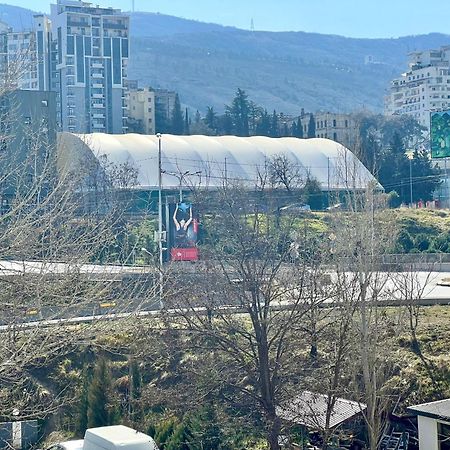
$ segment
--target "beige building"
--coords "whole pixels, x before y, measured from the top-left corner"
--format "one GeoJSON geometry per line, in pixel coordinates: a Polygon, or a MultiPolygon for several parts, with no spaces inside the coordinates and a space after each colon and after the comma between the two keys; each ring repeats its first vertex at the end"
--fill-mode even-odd
{"type": "Polygon", "coordinates": [[[155,92],[147,88],[142,88],[135,90],[130,90],[128,97],[128,112],[129,116],[128,123],[129,131],[149,135],[155,133],[155,92]]]}
{"type": "Polygon", "coordinates": [[[409,70],[396,79],[392,80],[385,99],[385,115],[406,114],[412,116],[422,125],[430,129],[430,112],[450,109],[450,78],[449,74],[450,64],[450,46],[446,46],[436,50],[430,50],[411,53],[409,57],[409,70]]]}
{"type": "MultiPolygon", "coordinates": [[[[346,147],[352,150],[355,148],[358,134],[358,125],[353,115],[347,114],[324,112],[319,112],[312,115],[315,122],[315,134],[317,138],[326,138],[340,143],[346,147]]],[[[310,114],[304,114],[301,118],[301,122],[303,129],[303,136],[308,137],[308,130],[310,119],[310,114]]]]}

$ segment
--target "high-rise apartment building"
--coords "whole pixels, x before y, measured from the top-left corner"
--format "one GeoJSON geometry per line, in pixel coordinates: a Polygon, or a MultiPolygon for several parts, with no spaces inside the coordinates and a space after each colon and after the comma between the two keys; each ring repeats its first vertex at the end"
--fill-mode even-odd
{"type": "Polygon", "coordinates": [[[2,83],[4,83],[7,90],[14,88],[29,90],[49,91],[51,87],[51,29],[49,19],[44,15],[35,15],[33,19],[34,23],[32,30],[22,31],[18,32],[13,30],[4,23],[0,23],[0,66],[2,83]]]}
{"type": "Polygon", "coordinates": [[[437,50],[430,50],[411,53],[409,57],[409,70],[391,82],[388,93],[385,98],[385,115],[404,114],[412,116],[422,125],[430,129],[430,112],[450,109],[450,46],[445,46],[437,50]]]}
{"type": "Polygon", "coordinates": [[[117,9],[100,7],[80,0],[57,0],[57,4],[51,5],[51,17],[53,40],[56,44],[56,64],[55,89],[59,92],[58,111],[58,119],[61,129],[65,131],[88,133],[99,132],[119,134],[126,131],[126,109],[125,88],[127,76],[127,65],[129,53],[129,17],[117,9]]]}

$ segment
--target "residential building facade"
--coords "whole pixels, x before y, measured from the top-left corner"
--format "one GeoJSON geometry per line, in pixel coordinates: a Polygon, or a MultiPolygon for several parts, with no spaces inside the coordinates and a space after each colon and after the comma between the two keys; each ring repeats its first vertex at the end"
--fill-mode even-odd
{"type": "Polygon", "coordinates": [[[2,80],[6,85],[7,90],[13,88],[29,90],[34,90],[47,91],[51,89],[51,29],[50,20],[44,15],[35,15],[33,19],[34,23],[32,30],[18,32],[14,31],[5,24],[0,22],[0,64],[2,80]]]}
{"type": "Polygon", "coordinates": [[[129,48],[129,17],[117,9],[100,7],[80,0],[58,0],[56,4],[51,5],[51,18],[53,38],[57,45],[55,88],[59,93],[58,112],[58,120],[63,131],[88,133],[99,132],[120,134],[126,131],[127,108],[125,94],[129,48]]]}
{"type": "Polygon", "coordinates": [[[56,148],[56,93],[49,91],[25,90],[15,90],[0,96],[0,214],[9,210],[12,200],[19,189],[34,186],[35,196],[35,201],[39,201],[39,196],[45,196],[46,185],[40,181],[44,170],[50,170],[46,165],[48,157],[56,148]]]}
{"type": "Polygon", "coordinates": [[[155,92],[148,88],[142,88],[140,89],[130,89],[127,96],[128,108],[128,131],[143,134],[155,134],[155,92]]]}
{"type": "MultiPolygon", "coordinates": [[[[313,114],[313,118],[315,122],[315,133],[317,138],[326,138],[337,142],[354,151],[357,144],[358,130],[358,124],[354,115],[348,114],[325,112],[318,112],[313,114]]],[[[301,123],[303,130],[303,136],[307,137],[311,114],[303,114],[301,117],[301,123]]]]}
{"type": "Polygon", "coordinates": [[[398,115],[405,114],[413,117],[430,131],[430,112],[450,109],[450,46],[445,46],[437,50],[430,50],[418,52],[414,52],[409,55],[409,70],[396,79],[392,80],[386,96],[384,110],[386,115],[398,115]]]}

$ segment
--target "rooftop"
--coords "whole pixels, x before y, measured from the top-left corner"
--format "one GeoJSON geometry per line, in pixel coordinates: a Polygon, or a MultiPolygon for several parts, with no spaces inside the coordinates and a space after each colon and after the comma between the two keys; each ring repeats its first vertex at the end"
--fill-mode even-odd
{"type": "MultiPolygon", "coordinates": [[[[326,429],[326,415],[329,396],[308,391],[303,391],[302,393],[289,402],[284,407],[279,407],[277,412],[280,418],[290,422],[316,429],[326,429]]],[[[365,410],[367,405],[360,403],[337,397],[331,414],[329,427],[333,428],[346,421],[365,410]]]]}
{"type": "Polygon", "coordinates": [[[407,408],[409,412],[422,416],[438,419],[450,420],[450,399],[445,399],[438,401],[432,402],[411,406],[407,408]]]}

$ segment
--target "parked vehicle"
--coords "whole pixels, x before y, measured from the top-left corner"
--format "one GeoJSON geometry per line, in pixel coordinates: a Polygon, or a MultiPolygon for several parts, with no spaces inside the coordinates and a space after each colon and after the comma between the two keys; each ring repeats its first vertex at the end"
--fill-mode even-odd
{"type": "Polygon", "coordinates": [[[143,433],[122,425],[116,425],[87,429],[83,440],[77,440],[62,442],[52,446],[47,450],[158,450],[157,445],[151,437],[143,433]]]}

